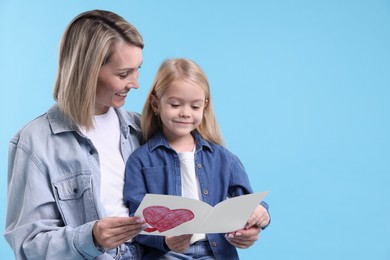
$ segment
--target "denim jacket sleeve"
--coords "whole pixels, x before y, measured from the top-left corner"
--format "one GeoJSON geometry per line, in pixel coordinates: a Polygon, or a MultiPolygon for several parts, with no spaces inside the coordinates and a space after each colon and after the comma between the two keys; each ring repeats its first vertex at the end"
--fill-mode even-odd
{"type": "Polygon", "coordinates": [[[103,254],[95,247],[92,236],[92,231],[93,221],[84,224],[74,228],[68,225],[64,226],[59,210],[56,204],[51,184],[49,178],[44,171],[42,164],[34,155],[29,148],[17,143],[18,140],[14,138],[11,142],[9,148],[8,183],[8,204],[5,237],[8,242],[13,249],[16,259],[56,259],[60,256],[61,259],[90,259],[103,254]]]}
{"type": "MultiPolygon", "coordinates": [[[[235,174],[236,176],[231,179],[242,179],[237,175],[246,176],[246,181],[243,183],[247,182],[249,184],[249,177],[246,174],[244,167],[241,162],[239,158],[235,155],[232,154],[233,158],[231,161],[233,162],[232,165],[231,171],[234,177],[235,174]]],[[[246,194],[245,190],[244,192],[241,188],[239,189],[233,189],[230,193],[231,196],[234,196],[246,194]]],[[[265,208],[268,214],[270,214],[269,211],[269,205],[264,201],[260,201],[260,205],[265,208]]],[[[250,188],[250,184],[248,190],[246,191],[253,192],[251,186],[250,188]]],[[[232,186],[235,187],[239,187],[241,186],[236,184],[238,183],[236,183],[232,186]]],[[[269,226],[270,222],[266,226],[262,228],[263,230],[269,226]]]]}

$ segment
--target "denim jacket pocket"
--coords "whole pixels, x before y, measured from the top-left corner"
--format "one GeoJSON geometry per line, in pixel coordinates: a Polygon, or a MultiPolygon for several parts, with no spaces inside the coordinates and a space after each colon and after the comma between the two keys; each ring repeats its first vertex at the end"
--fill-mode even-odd
{"type": "Polygon", "coordinates": [[[90,221],[97,219],[97,215],[93,197],[91,179],[91,173],[77,173],[54,180],[53,183],[55,190],[56,201],[64,221],[64,225],[69,225],[75,227],[90,221]]]}
{"type": "Polygon", "coordinates": [[[158,167],[147,167],[143,168],[143,171],[145,179],[145,183],[147,187],[147,192],[149,193],[162,194],[168,194],[167,185],[168,187],[168,178],[169,174],[168,167],[164,166],[160,166],[158,167]]]}

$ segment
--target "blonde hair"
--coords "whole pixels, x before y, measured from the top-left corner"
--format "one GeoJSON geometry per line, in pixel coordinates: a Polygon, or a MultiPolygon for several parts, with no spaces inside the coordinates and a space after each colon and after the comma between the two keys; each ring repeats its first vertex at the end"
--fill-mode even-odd
{"type": "Polygon", "coordinates": [[[100,10],[93,10],[82,13],[73,19],[67,27],[62,37],[60,44],[58,70],[53,95],[61,111],[75,124],[84,127],[88,130],[93,128],[93,121],[98,77],[101,67],[108,62],[115,49],[117,44],[123,43],[139,47],[143,49],[144,46],[142,37],[135,27],[120,16],[112,12],[100,10]]]}
{"type": "Polygon", "coordinates": [[[218,144],[223,145],[223,139],[217,122],[214,114],[210,91],[209,83],[205,74],[199,66],[193,61],[188,59],[181,58],[177,59],[167,59],[161,64],[154,79],[154,81],[148,95],[142,111],[141,123],[143,138],[145,142],[151,138],[155,132],[161,129],[160,116],[155,116],[151,106],[151,98],[153,95],[159,99],[171,85],[175,80],[184,80],[200,86],[205,94],[205,98],[208,103],[204,110],[203,120],[197,128],[197,132],[206,140],[218,144]]]}

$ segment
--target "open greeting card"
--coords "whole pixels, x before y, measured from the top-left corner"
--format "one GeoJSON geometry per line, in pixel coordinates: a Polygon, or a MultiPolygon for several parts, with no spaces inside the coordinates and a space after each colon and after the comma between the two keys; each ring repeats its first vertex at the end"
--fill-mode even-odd
{"type": "Polygon", "coordinates": [[[246,223],[251,214],[267,194],[267,192],[259,192],[227,199],[213,207],[206,203],[198,200],[168,195],[146,194],[140,205],[134,215],[143,218],[150,227],[141,232],[141,234],[150,235],[175,236],[185,234],[208,233],[227,233],[242,229],[246,223]]]}

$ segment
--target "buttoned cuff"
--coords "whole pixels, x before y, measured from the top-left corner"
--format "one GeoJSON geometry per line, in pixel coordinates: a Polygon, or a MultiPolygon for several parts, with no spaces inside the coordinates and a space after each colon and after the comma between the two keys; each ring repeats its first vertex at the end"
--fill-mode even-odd
{"type": "Polygon", "coordinates": [[[93,240],[92,230],[95,223],[96,222],[89,222],[77,228],[74,239],[74,244],[76,248],[80,253],[84,257],[88,259],[93,259],[93,258],[102,254],[106,251],[104,248],[96,246],[93,240]]]}

